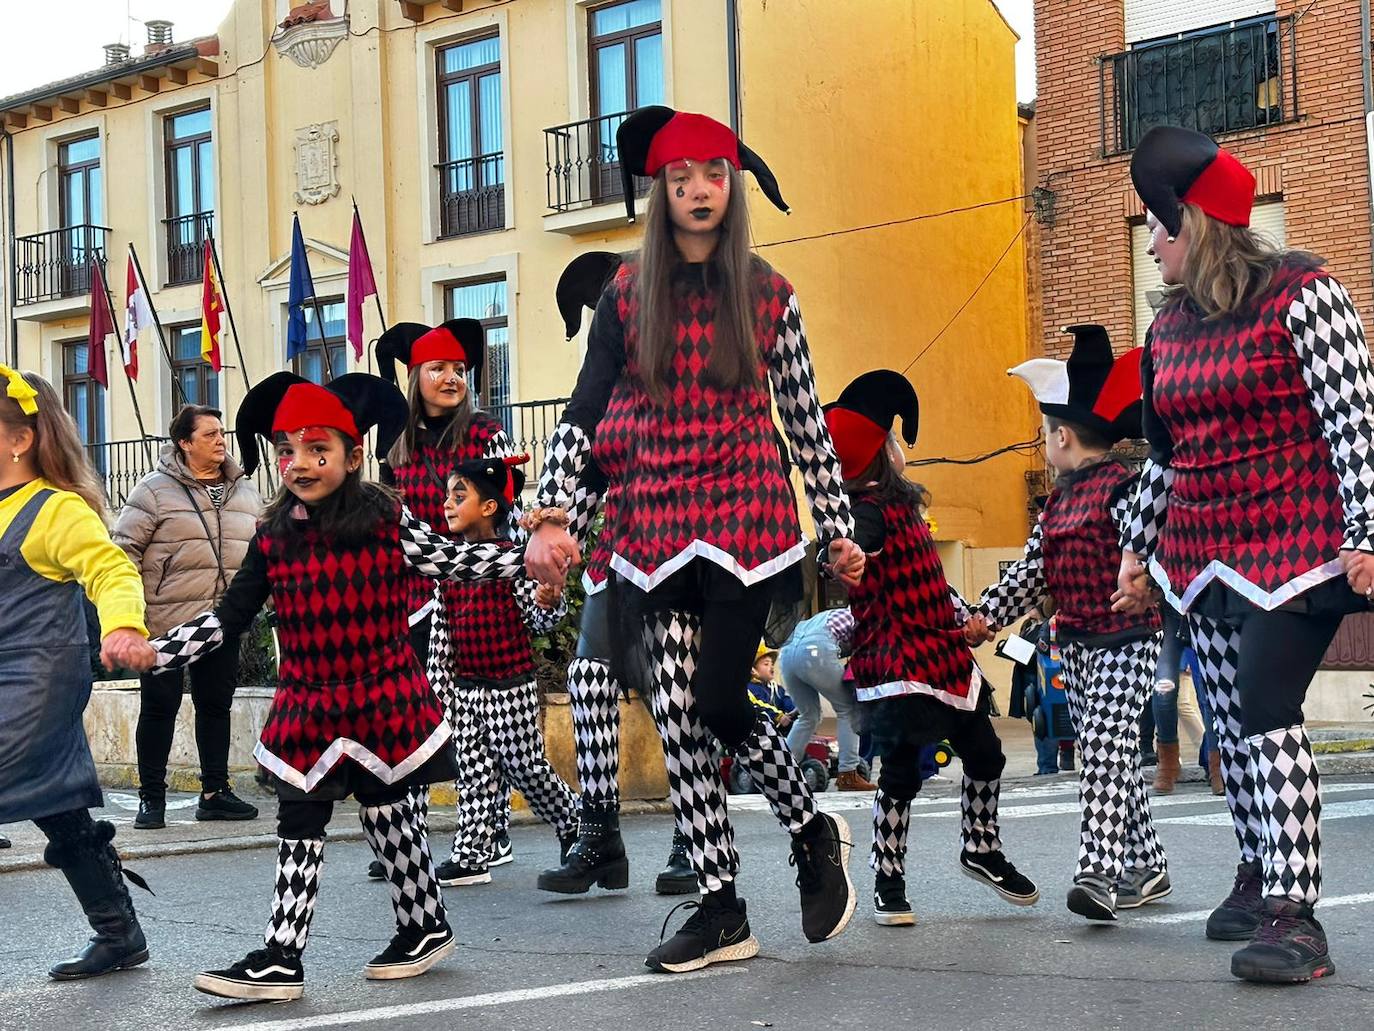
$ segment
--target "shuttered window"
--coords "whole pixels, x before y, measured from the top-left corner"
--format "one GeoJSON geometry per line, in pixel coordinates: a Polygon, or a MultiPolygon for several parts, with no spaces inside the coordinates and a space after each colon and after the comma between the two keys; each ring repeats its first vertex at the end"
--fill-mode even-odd
{"type": "Polygon", "coordinates": [[[1125,0],[1126,43],[1133,44],[1220,25],[1261,15],[1276,13],[1275,0],[1125,0]]]}

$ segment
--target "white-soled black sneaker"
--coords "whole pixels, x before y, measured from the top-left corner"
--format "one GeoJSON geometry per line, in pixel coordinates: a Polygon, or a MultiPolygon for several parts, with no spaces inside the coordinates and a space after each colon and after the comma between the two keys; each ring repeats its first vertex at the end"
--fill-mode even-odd
{"type": "Polygon", "coordinates": [[[500,831],[493,838],[490,856],[487,864],[489,868],[505,865],[513,862],[513,847],[507,831],[500,831]]]}
{"type": "Polygon", "coordinates": [[[433,965],[453,951],[456,945],[455,936],[446,922],[440,927],[421,934],[417,940],[398,930],[387,948],[366,965],[364,970],[366,978],[377,980],[410,978],[424,973],[433,965]]]}
{"type": "Polygon", "coordinates": [[[1146,869],[1125,870],[1117,884],[1116,908],[1121,909],[1132,909],[1158,901],[1172,893],[1171,883],[1167,871],[1146,869]]]}
{"type": "Polygon", "coordinates": [[[206,971],[196,976],[193,983],[197,990],[217,997],[246,1000],[283,1001],[299,999],[303,994],[304,973],[299,954],[270,947],[251,952],[242,960],[225,969],[206,971]]]}
{"type": "Polygon", "coordinates": [[[803,932],[808,941],[816,943],[835,937],[845,929],[853,915],[857,899],[848,869],[852,840],[847,822],[840,815],[821,812],[800,833],[792,835],[790,863],[797,868],[796,884],[799,890],[803,932]]]}
{"type": "Polygon", "coordinates": [[[1040,894],[1037,886],[1028,878],[1021,874],[1000,850],[982,853],[963,850],[960,856],[961,868],[966,875],[990,887],[1008,902],[1018,906],[1032,906],[1039,900],[1040,894]]]}
{"type": "Polygon", "coordinates": [[[1074,886],[1068,894],[1066,902],[1068,909],[1076,914],[1091,920],[1104,921],[1115,921],[1117,905],[1115,890],[1105,877],[1094,874],[1080,874],[1074,878],[1074,886]]]}
{"type": "Polygon", "coordinates": [[[889,876],[878,873],[875,879],[874,904],[874,921],[881,926],[913,926],[916,921],[914,912],[906,896],[904,880],[901,876],[889,876]]]}
{"type": "Polygon", "coordinates": [[[759,952],[759,943],[750,930],[744,900],[737,900],[733,908],[723,904],[716,895],[706,894],[700,903],[694,900],[682,903],[670,910],[661,933],[661,939],[673,914],[683,908],[695,910],[672,938],[661,942],[646,958],[645,965],[652,970],[665,973],[682,973],[701,969],[714,963],[742,961],[754,957],[759,952]]]}
{"type": "Polygon", "coordinates": [[[453,860],[448,860],[436,866],[436,874],[440,884],[447,887],[473,885],[491,883],[491,878],[488,867],[484,864],[476,867],[467,867],[453,860]]]}

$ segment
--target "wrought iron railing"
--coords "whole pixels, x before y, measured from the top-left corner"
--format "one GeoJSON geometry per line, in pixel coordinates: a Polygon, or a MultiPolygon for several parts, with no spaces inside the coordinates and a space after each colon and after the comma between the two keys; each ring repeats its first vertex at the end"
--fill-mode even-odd
{"type": "Polygon", "coordinates": [[[1156,125],[1183,126],[1214,135],[1294,121],[1298,115],[1294,16],[1266,18],[1139,46],[1125,52],[1104,56],[1099,63],[1100,140],[1103,156],[1132,151],[1147,130],[1156,125]]]}
{"type": "Polygon", "coordinates": [[[213,212],[203,212],[163,220],[166,234],[167,252],[167,285],[175,285],[200,281],[203,275],[204,245],[213,230],[213,212]]]}
{"type": "MultiPolygon", "coordinates": [[[[616,130],[631,112],[620,112],[545,129],[547,203],[550,210],[561,212],[612,202],[623,202],[623,187],[616,143],[616,130]]],[[[646,194],[652,181],[647,178],[635,177],[635,197],[646,194]]]]}
{"type": "Polygon", "coordinates": [[[473,158],[446,162],[435,165],[439,178],[440,202],[440,237],[451,237],[505,228],[504,181],[504,153],[498,152],[473,158]]]}
{"type": "Polygon", "coordinates": [[[90,265],[92,257],[104,267],[106,263],[106,227],[83,224],[15,238],[14,295],[16,305],[23,305],[89,293],[91,286],[90,265]]]}

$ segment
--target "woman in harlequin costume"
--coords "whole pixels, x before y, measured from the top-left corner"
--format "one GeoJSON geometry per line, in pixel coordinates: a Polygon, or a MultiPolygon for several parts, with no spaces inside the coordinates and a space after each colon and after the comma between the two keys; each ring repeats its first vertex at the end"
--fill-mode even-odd
{"type": "Polygon", "coordinates": [[[546,583],[560,583],[576,554],[544,537],[565,523],[591,454],[598,460],[628,440],[611,561],[613,601],[627,625],[629,642],[646,654],[677,824],[689,840],[704,899],[675,936],[650,952],[651,969],[676,972],[755,955],[758,948],[734,885],[738,862],[710,734],[748,766],[792,840],[806,938],[820,942],[841,932],[853,914],[854,898],[846,867],[851,838],[845,821],[820,812],[777,728],[757,718],[746,693],[749,670],[773,600],[800,594],[800,563],[806,554],[794,501],[775,442],[769,404],[775,398],[805,484],[830,568],[849,583],[863,571],[840,474],[820,412],[797,300],[788,281],[751,253],[740,169],[752,171],[774,204],[785,208],[772,173],[727,127],[707,117],[649,106],[629,116],[616,133],[629,214],[634,219],[633,174],[653,177],[643,246],[618,272],[598,304],[578,385],[549,446],[532,527],[530,571],[546,583]]]}
{"type": "Polygon", "coordinates": [[[379,450],[387,450],[405,423],[405,399],[379,377],[350,373],[321,388],[284,371],[266,379],[247,393],[235,418],[244,468],[249,475],[259,462],[257,434],[271,440],[283,483],[228,590],[215,610],[180,625],[154,641],[161,669],[184,665],[239,634],[270,597],[278,617],[281,658],[278,688],[254,756],[276,779],[279,842],[274,897],[264,946],[227,968],[204,972],[194,982],[205,993],[232,998],[288,1000],[301,997],[304,980],[302,960],[318,890],[326,827],[335,803],[351,795],[358,799],[363,830],[386,874],[396,915],[394,939],[364,970],[370,980],[420,975],[455,947],[425,832],[410,801],[410,788],[454,775],[451,730],[408,640],[409,572],[459,579],[514,578],[523,575],[519,550],[453,541],[418,521],[390,491],[361,479],[364,434],[376,424],[379,450]]]}
{"type": "MultiPolygon", "coordinates": [[[[411,512],[438,532],[448,533],[443,514],[448,479],[456,462],[511,455],[516,452],[501,422],[476,407],[485,367],[485,330],[477,320],[460,317],[433,328],[415,323],[397,323],[381,335],[376,344],[377,365],[383,378],[396,383],[396,363],[408,369],[404,390],[409,411],[405,427],[385,456],[379,472],[382,483],[397,490],[411,512]]],[[[452,633],[460,614],[454,598],[455,584],[437,584],[421,576],[410,577],[412,600],[410,619],[412,645],[451,721],[456,715],[451,687],[452,633]]],[[[509,835],[510,789],[503,779],[489,820],[494,832],[489,856],[477,856],[456,836],[450,857],[440,864],[440,873],[457,882],[457,867],[480,869],[474,876],[489,881],[488,867],[510,863],[513,857],[509,835]]],[[[417,786],[411,799],[423,823],[428,817],[428,790],[417,786]]],[[[368,876],[379,879],[385,874],[380,862],[371,863],[368,876]]]]}
{"type": "Polygon", "coordinates": [[[1206,136],[1187,129],[1157,128],[1146,134],[1132,157],[1132,181],[1148,213],[1152,252],[1172,292],[1149,329],[1143,362],[1144,430],[1151,447],[1125,543],[1117,605],[1130,610],[1149,604],[1145,567],[1186,620],[1211,699],[1227,797],[1242,855],[1233,889],[1206,922],[1209,938],[1251,942],[1232,956],[1232,975],[1254,981],[1296,982],[1333,973],[1324,930],[1313,912],[1321,887],[1319,776],[1303,723],[1303,700],[1317,666],[1345,614],[1366,609],[1374,590],[1374,378],[1362,325],[1346,289],[1310,254],[1275,251],[1249,229],[1256,179],[1238,160],[1206,136]]]}
{"type": "MultiPolygon", "coordinates": [[[[619,792],[618,787],[621,689],[614,668],[607,581],[618,512],[617,495],[598,461],[589,460],[569,510],[571,535],[583,550],[598,513],[603,513],[602,524],[582,574],[585,599],[580,618],[576,655],[568,666],[567,681],[581,794],[578,839],[559,868],[544,871],[537,880],[540,889],[565,894],[587,892],[594,883],[604,887],[627,857],[619,829],[619,792]]],[[[612,252],[587,252],[571,261],[560,277],[555,296],[570,341],[581,330],[584,308],[593,310],[623,259],[612,252]]],[[[667,867],[655,879],[655,891],[669,896],[696,892],[698,881],[688,858],[687,838],[675,829],[667,867]]],[[[629,439],[623,434],[603,442],[599,460],[623,477],[629,439]]]]}
{"type": "Polygon", "coordinates": [[[1052,596],[1056,611],[1054,635],[1063,655],[1063,679],[1082,757],[1079,794],[1081,810],[1080,850],[1067,908],[1090,920],[1115,920],[1118,909],[1136,908],[1167,896],[1171,890],[1164,850],[1155,832],[1140,764],[1139,723],[1150,695],[1161,642],[1159,613],[1151,609],[1141,615],[1112,611],[1112,596],[1120,563],[1120,541],[1139,474],[1108,452],[1120,439],[1140,436],[1141,385],[1139,349],[1115,358],[1106,330],[1098,324],[1068,327],[1076,340],[1068,361],[1035,358],[1009,371],[1031,385],[1043,416],[1047,461],[1055,472],[1055,483],[1026,545],[1024,556],[984,593],[975,611],[987,619],[990,634],[1038,606],[1045,611],[1052,596]]]}
{"type": "Polygon", "coordinates": [[[88,810],[104,802],[82,720],[92,685],[82,591],[97,605],[103,639],[100,653],[107,667],[130,664],[147,653],[142,584],[138,570],[108,536],[102,489],[86,458],[75,426],[52,387],[39,376],[0,365],[0,824],[32,820],[48,839],[44,861],[62,871],[95,933],[81,954],[52,966],[48,975],[61,981],[88,978],[143,964],[150,956],[112,842],[116,828],[107,821],[93,821],[88,810]]]}

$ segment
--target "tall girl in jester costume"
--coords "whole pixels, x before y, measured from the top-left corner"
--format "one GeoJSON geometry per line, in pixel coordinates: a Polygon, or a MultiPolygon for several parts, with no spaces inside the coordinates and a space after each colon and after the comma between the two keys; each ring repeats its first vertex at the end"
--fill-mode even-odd
{"type": "Polygon", "coordinates": [[[1067,908],[1089,920],[1115,920],[1118,908],[1136,908],[1167,896],[1171,890],[1164,850],[1155,832],[1140,763],[1139,722],[1150,695],[1161,642],[1159,616],[1153,608],[1139,615],[1112,611],[1121,537],[1138,477],[1136,471],[1108,454],[1117,440],[1140,436],[1140,352],[1136,349],[1116,358],[1104,327],[1093,324],[1068,327],[1075,340],[1069,360],[1033,359],[1009,371],[1031,385],[1043,416],[1047,459],[1057,477],[1020,559],[983,596],[976,611],[987,618],[990,634],[1052,597],[1057,611],[1054,627],[1063,658],[1063,679],[1082,757],[1079,794],[1081,813],[1080,850],[1067,908]]]}
{"type": "Polygon", "coordinates": [[[453,776],[451,729],[410,645],[408,572],[459,579],[519,577],[523,572],[519,550],[458,543],[420,523],[389,490],[361,479],[364,434],[376,424],[380,451],[389,447],[405,423],[405,399],[379,377],[351,373],[322,388],[283,371],[266,379],[247,393],[235,419],[246,472],[259,464],[257,435],[270,439],[284,486],[268,508],[243,565],[217,607],[154,640],[161,668],[185,664],[238,634],[270,598],[278,616],[281,653],[279,685],[254,757],[277,781],[279,842],[275,886],[265,945],[229,967],[205,972],[194,982],[199,990],[224,997],[281,1000],[301,997],[304,979],[302,959],[319,886],[325,830],[335,803],[351,795],[358,800],[364,833],[384,868],[396,914],[396,932],[390,944],[364,968],[368,979],[395,979],[421,974],[455,947],[424,828],[408,794],[413,786],[453,776]]]}
{"type": "Polygon", "coordinates": [[[1014,905],[1029,907],[1039,900],[1038,888],[1003,855],[997,816],[1005,754],[990,718],[991,691],[975,661],[969,643],[982,637],[985,628],[946,579],[933,537],[922,513],[923,492],[905,476],[903,455],[890,429],[899,414],[908,447],[916,443],[919,414],[918,396],[904,375],[890,370],[877,370],[858,377],[824,411],[853,505],[857,541],[869,557],[862,581],[848,592],[854,628],[847,648],[862,722],[870,731],[882,757],[873,807],[873,834],[870,864],[875,871],[874,920],[881,926],[909,926],[916,921],[905,891],[905,862],[911,802],[922,785],[920,756],[926,746],[948,739],[962,761],[960,869],[1014,905]]]}
{"type": "Polygon", "coordinates": [[[1345,613],[1366,609],[1374,591],[1374,384],[1365,334],[1350,295],[1313,255],[1276,251],[1249,230],[1256,179],[1238,160],[1203,134],[1180,128],[1155,128],[1143,137],[1130,164],[1135,188],[1148,212],[1152,252],[1171,293],[1147,332],[1143,362],[1144,430],[1152,450],[1135,500],[1121,568],[1119,606],[1133,609],[1149,604],[1145,566],[1171,602],[1185,617],[1212,705],[1225,785],[1242,857],[1232,892],[1206,922],[1209,938],[1251,942],[1232,957],[1232,975],[1255,981],[1292,982],[1333,973],[1324,930],[1313,912],[1322,888],[1319,774],[1303,724],[1303,702],[1310,682],[1345,613]]]}
{"type": "Polygon", "coordinates": [[[624,465],[611,566],[613,604],[623,618],[626,642],[645,654],[678,828],[687,836],[704,897],[681,929],[647,956],[649,968],[674,973],[756,954],[758,947],[734,884],[739,865],[711,735],[748,766],[791,839],[806,938],[821,942],[841,932],[853,914],[854,898],[847,871],[850,832],[843,820],[820,812],[787,746],[772,724],[758,719],[747,697],[749,670],[773,601],[799,594],[805,543],[774,435],[769,403],[775,398],[805,484],[829,567],[849,583],[861,576],[863,555],[853,543],[848,501],[819,407],[797,299],[788,281],[750,251],[748,215],[739,171],[752,170],[772,202],[786,208],[768,166],[727,127],[705,116],[649,106],[628,116],[616,134],[629,215],[634,218],[633,174],[653,177],[643,243],[637,255],[620,268],[598,304],[578,385],[550,444],[531,526],[530,571],[549,584],[561,583],[577,553],[557,535],[587,471],[589,455],[624,465]]]}
{"type": "MultiPolygon", "coordinates": [[[[608,580],[619,512],[620,483],[630,440],[623,434],[604,442],[599,460],[616,473],[612,481],[597,462],[589,459],[569,511],[571,535],[583,550],[599,512],[604,517],[591,554],[587,557],[582,576],[585,599],[580,615],[576,655],[568,666],[567,683],[573,726],[576,761],[581,790],[578,838],[559,867],[542,872],[537,882],[541,890],[565,894],[585,893],[595,884],[605,888],[624,879],[619,873],[628,862],[619,827],[620,798],[618,789],[621,687],[614,669],[608,580]]],[[[569,341],[581,330],[584,309],[594,310],[623,260],[617,253],[594,251],[577,256],[564,270],[556,287],[556,299],[569,341]]],[[[697,879],[689,861],[687,838],[675,828],[667,866],[656,876],[655,891],[667,895],[696,893],[697,879]]]]}
{"type": "MultiPolygon", "coordinates": [[[[377,365],[383,378],[396,383],[396,364],[406,367],[405,391],[408,413],[405,427],[383,459],[379,474],[382,483],[396,490],[412,513],[438,532],[448,533],[443,513],[448,480],[456,463],[476,459],[514,455],[515,449],[501,422],[476,406],[485,368],[485,330],[477,320],[459,317],[432,328],[416,323],[398,323],[383,333],[376,343],[377,365]]],[[[412,645],[452,724],[456,716],[452,686],[453,629],[461,616],[451,584],[436,584],[421,575],[410,578],[412,602],[410,620],[412,645]]],[[[491,854],[475,858],[456,835],[450,857],[440,864],[441,873],[456,879],[456,867],[481,866],[481,878],[489,879],[486,868],[511,862],[513,857],[509,834],[510,790],[503,778],[488,821],[493,830],[491,854]]],[[[428,789],[417,786],[411,799],[423,823],[428,819],[428,789]]],[[[384,875],[380,862],[371,863],[368,875],[378,879],[384,875]]]]}
{"type": "Polygon", "coordinates": [[[44,860],[63,873],[96,934],[80,955],[55,965],[48,973],[56,980],[88,978],[145,963],[149,953],[113,847],[114,825],[92,819],[88,810],[104,803],[82,719],[92,687],[82,591],[97,605],[102,635],[101,655],[106,667],[135,665],[148,657],[141,578],[137,569],[107,534],[103,493],[79,441],[77,429],[52,387],[42,377],[0,365],[0,632],[0,824],[33,820],[48,839],[44,860]]]}

